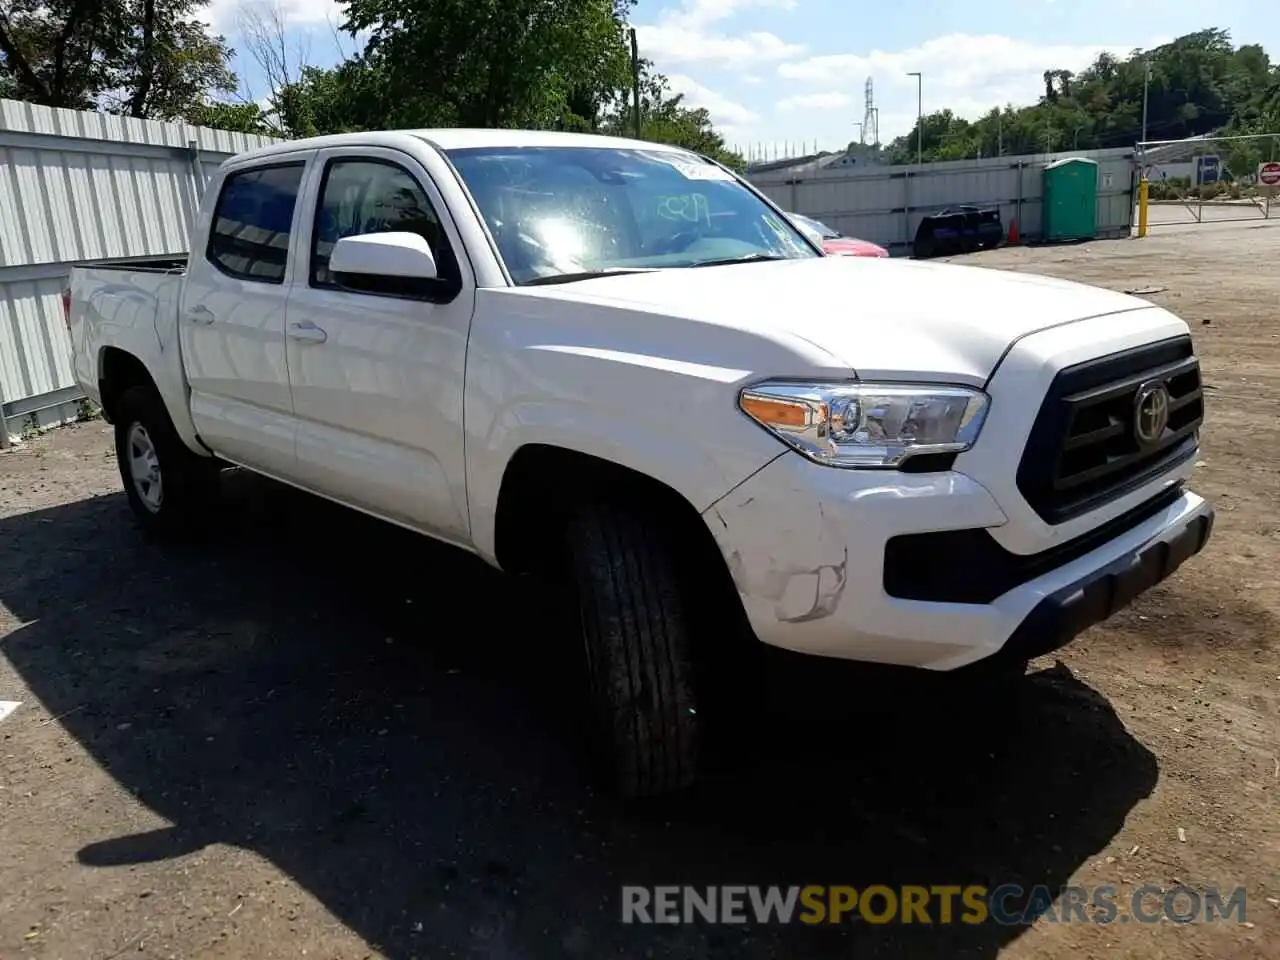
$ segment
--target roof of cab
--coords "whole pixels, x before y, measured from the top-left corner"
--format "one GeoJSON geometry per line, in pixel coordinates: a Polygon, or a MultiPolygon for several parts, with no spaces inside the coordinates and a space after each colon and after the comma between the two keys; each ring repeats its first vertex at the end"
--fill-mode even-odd
{"type": "Polygon", "coordinates": [[[414,138],[430,142],[442,150],[450,150],[480,147],[501,148],[524,147],[601,147],[631,149],[661,150],[689,154],[684,148],[632,139],[592,134],[551,131],[456,128],[438,128],[337,134],[281,142],[241,154],[236,160],[248,160],[305,150],[361,145],[403,146],[406,138],[414,138]]]}

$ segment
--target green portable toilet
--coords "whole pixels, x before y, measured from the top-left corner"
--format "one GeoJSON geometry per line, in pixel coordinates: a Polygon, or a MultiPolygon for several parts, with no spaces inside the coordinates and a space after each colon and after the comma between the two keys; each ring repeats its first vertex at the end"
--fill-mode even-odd
{"type": "Polygon", "coordinates": [[[1096,238],[1097,229],[1098,165],[1094,160],[1076,157],[1063,159],[1049,164],[1043,169],[1043,234],[1045,241],[1050,242],[1096,238]]]}

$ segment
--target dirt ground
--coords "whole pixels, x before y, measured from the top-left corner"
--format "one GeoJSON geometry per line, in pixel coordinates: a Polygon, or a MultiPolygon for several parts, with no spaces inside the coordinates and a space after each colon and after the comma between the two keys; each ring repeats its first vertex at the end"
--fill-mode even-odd
{"type": "Polygon", "coordinates": [[[750,749],[690,798],[657,811],[621,809],[594,793],[581,762],[571,693],[540,653],[539,611],[520,587],[449,551],[254,478],[233,477],[227,521],[209,545],[179,549],[146,545],[128,519],[105,423],[64,427],[0,456],[0,699],[22,703],[0,726],[0,957],[106,958],[753,957],[1263,958],[1280,956],[1280,289],[1280,224],[1157,228],[1149,239],[977,254],[968,261],[1142,291],[1192,323],[1209,388],[1208,419],[1195,487],[1219,507],[1214,541],[1173,579],[1054,657],[1038,663],[1022,700],[998,724],[959,714],[942,726],[852,712],[839,722],[772,718],[742,732],[750,749]],[[621,883],[766,884],[1115,884],[1124,899],[1141,885],[1247,888],[1247,922],[906,926],[625,926],[618,921],[621,883]]]}

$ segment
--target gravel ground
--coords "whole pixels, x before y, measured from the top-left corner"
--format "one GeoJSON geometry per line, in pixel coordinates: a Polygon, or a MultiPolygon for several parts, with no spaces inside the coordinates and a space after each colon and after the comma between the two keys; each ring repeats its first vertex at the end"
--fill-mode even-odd
{"type": "Polygon", "coordinates": [[[966,260],[1147,292],[1192,322],[1211,392],[1198,487],[1221,510],[1211,549],[1131,608],[1037,667],[1024,696],[999,722],[965,714],[928,722],[912,711],[769,715],[742,732],[743,756],[688,799],[656,809],[623,809],[594,794],[582,765],[573,686],[545,651],[546,619],[530,592],[463,556],[253,477],[230,476],[226,520],[209,544],[178,549],[145,544],[128,518],[105,423],[75,424],[0,455],[0,700],[22,701],[0,727],[0,958],[395,958],[806,957],[1273,957],[1280,937],[1280,660],[1276,626],[1280,608],[1280,328],[1275,326],[1280,293],[1280,228],[1250,224],[1155,232],[1145,240],[992,251],[966,260]],[[1124,898],[1141,885],[1247,887],[1247,923],[905,925],[628,927],[618,922],[620,884],[1115,884],[1124,898]]]}

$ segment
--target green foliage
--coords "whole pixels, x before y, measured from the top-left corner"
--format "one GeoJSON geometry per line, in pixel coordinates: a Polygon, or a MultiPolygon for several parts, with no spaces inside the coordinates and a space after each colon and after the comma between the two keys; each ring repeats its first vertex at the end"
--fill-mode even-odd
{"type": "Polygon", "coordinates": [[[78,422],[87,422],[98,419],[102,413],[102,407],[87,397],[82,397],[77,402],[77,416],[76,418],[78,422]]]}
{"type": "MultiPolygon", "coordinates": [[[[536,0],[444,0],[350,0],[346,28],[371,32],[364,52],[331,69],[304,68],[298,80],[280,87],[272,100],[282,133],[294,137],[359,130],[445,126],[518,127],[595,132],[618,136],[635,136],[630,55],[626,18],[633,0],[559,0],[555,5],[536,0]]],[[[706,109],[690,109],[648,62],[640,63],[642,139],[686,147],[741,169],[744,158],[728,150],[706,109]]]]}
{"type": "MultiPolygon", "coordinates": [[[[245,132],[297,137],[361,130],[441,126],[516,127],[588,131],[627,136],[634,135],[632,66],[627,19],[635,0],[345,0],[345,30],[367,36],[364,51],[332,68],[290,67],[281,11],[259,12],[250,19],[249,50],[270,80],[269,108],[217,98],[236,87],[227,65],[232,51],[196,18],[204,0],[6,0],[0,19],[0,94],[54,106],[103,110],[245,132]]],[[[648,62],[640,64],[642,138],[687,147],[741,169],[744,159],[727,149],[706,109],[690,109],[648,62]]]]}
{"type": "Polygon", "coordinates": [[[213,36],[196,15],[205,4],[199,0],[8,0],[0,17],[0,95],[56,107],[103,110],[138,117],[176,120],[211,93],[234,90],[235,78],[228,68],[231,51],[221,36],[213,36]]]}
{"type": "MultiPolygon", "coordinates": [[[[946,110],[927,116],[908,134],[892,142],[887,149],[894,163],[915,162],[918,137],[923,129],[923,154],[926,161],[1005,155],[1134,146],[1142,137],[1142,107],[1145,65],[1150,60],[1147,137],[1152,140],[1172,140],[1212,133],[1255,133],[1280,131],[1280,72],[1260,45],[1233,46],[1226,30],[1208,29],[1187,35],[1149,51],[1135,50],[1124,60],[1105,53],[1080,74],[1057,68],[1044,71],[1045,93],[1036,104],[1020,108],[1006,106],[970,123],[946,110]]],[[[1235,169],[1253,169],[1245,155],[1228,162],[1235,169]]]]}
{"type": "Polygon", "coordinates": [[[550,127],[565,124],[591,124],[604,96],[625,83],[629,67],[624,21],[633,0],[392,0],[349,0],[344,27],[350,31],[369,31],[363,59],[390,100],[386,106],[393,126],[550,127]]]}
{"type": "Polygon", "coordinates": [[[244,104],[221,101],[197,103],[187,109],[184,118],[190,124],[223,130],[253,134],[270,135],[275,132],[275,127],[261,108],[255,103],[244,104]]]}
{"type": "Polygon", "coordinates": [[[274,108],[284,135],[291,137],[304,137],[353,131],[421,127],[428,125],[415,116],[411,105],[396,101],[392,91],[392,80],[381,64],[364,56],[350,58],[335,68],[304,67],[299,80],[280,89],[274,97],[274,108]]]}
{"type": "MultiPolygon", "coordinates": [[[[673,94],[666,78],[654,70],[647,61],[640,65],[641,117],[640,139],[682,147],[712,158],[736,170],[745,170],[745,158],[727,148],[722,135],[714,129],[709,112],[704,108],[689,108],[683,105],[683,94],[673,94]]],[[[635,137],[634,111],[628,87],[617,90],[610,101],[610,109],[597,126],[599,132],[615,136],[635,137]]]]}

